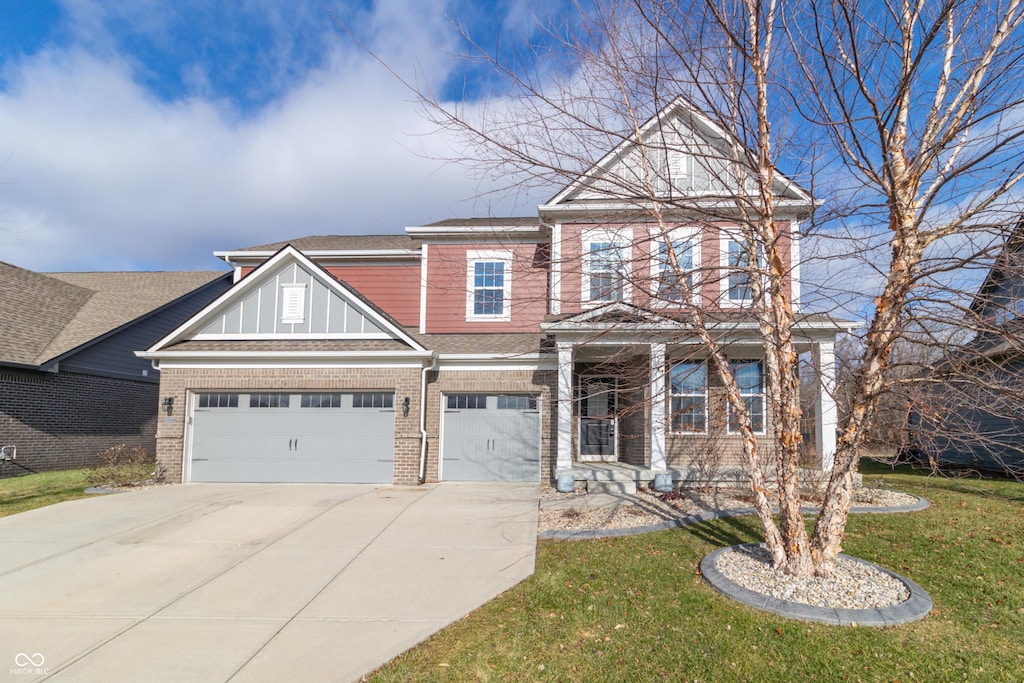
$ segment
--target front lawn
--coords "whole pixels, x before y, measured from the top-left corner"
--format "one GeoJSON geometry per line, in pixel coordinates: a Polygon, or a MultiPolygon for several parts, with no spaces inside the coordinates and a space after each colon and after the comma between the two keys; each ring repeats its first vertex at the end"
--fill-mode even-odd
{"type": "Polygon", "coordinates": [[[684,529],[617,539],[577,542],[539,542],[536,575],[377,671],[372,681],[438,680],[469,681],[545,680],[614,681],[952,681],[957,680],[1022,681],[1024,673],[1024,485],[1009,481],[937,478],[866,463],[864,480],[870,485],[884,484],[929,498],[934,507],[914,514],[852,515],[844,547],[847,553],[884,565],[920,583],[931,596],[936,608],[926,620],[889,629],[847,628],[795,622],[747,608],[718,595],[703,582],[697,569],[700,558],[719,546],[759,540],[755,517],[721,520],[684,529]]]}
{"type": "MultiPolygon", "coordinates": [[[[0,479],[0,517],[14,514],[68,500],[85,497],[84,489],[89,485],[86,478],[90,470],[85,469],[47,472],[0,479]]],[[[8,463],[5,467],[15,467],[8,463]]]]}

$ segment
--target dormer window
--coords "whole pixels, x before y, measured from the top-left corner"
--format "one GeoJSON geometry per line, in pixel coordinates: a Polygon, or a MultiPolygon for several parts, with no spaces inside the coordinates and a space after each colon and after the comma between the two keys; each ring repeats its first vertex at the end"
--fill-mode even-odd
{"type": "Polygon", "coordinates": [[[467,321],[506,321],[511,319],[511,269],[512,255],[510,251],[470,251],[467,255],[468,266],[467,271],[467,321]]]}

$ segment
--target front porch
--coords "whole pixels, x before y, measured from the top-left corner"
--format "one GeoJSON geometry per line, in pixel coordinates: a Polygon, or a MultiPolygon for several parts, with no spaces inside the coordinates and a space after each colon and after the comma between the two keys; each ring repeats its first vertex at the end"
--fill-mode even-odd
{"type": "MultiPolygon", "coordinates": [[[[747,482],[741,436],[731,419],[732,407],[701,343],[676,321],[659,327],[618,323],[605,329],[563,321],[543,326],[552,334],[557,352],[557,441],[554,474],[559,491],[573,490],[577,481],[608,487],[635,487],[639,482],[663,491],[679,485],[730,486],[747,482]]],[[[817,380],[804,411],[814,419],[806,422],[807,466],[820,477],[831,470],[836,446],[835,364],[834,345],[838,326],[830,320],[803,328],[796,351],[810,355],[817,380]]],[[[734,323],[723,347],[737,382],[743,374],[742,394],[760,439],[772,438],[771,413],[765,388],[762,341],[755,328],[734,323]]]]}

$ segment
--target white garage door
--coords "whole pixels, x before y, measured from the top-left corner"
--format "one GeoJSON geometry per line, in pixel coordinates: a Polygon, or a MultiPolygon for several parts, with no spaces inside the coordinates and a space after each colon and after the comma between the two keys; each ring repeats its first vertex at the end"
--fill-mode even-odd
{"type": "Polygon", "coordinates": [[[445,480],[464,481],[540,481],[540,416],[537,397],[524,395],[472,394],[449,394],[444,397],[445,405],[442,444],[443,453],[441,478],[445,480]]]}
{"type": "Polygon", "coordinates": [[[393,478],[394,394],[381,392],[243,393],[198,393],[193,413],[191,457],[191,480],[196,482],[391,483],[393,478]]]}

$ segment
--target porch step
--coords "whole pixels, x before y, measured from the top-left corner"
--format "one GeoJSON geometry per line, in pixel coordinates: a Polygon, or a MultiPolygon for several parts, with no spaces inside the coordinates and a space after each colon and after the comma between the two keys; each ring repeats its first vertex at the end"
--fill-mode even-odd
{"type": "Polygon", "coordinates": [[[590,494],[616,494],[635,495],[637,492],[637,486],[636,481],[624,480],[586,480],[586,491],[590,494]]]}

